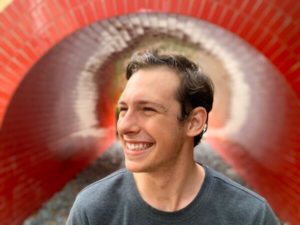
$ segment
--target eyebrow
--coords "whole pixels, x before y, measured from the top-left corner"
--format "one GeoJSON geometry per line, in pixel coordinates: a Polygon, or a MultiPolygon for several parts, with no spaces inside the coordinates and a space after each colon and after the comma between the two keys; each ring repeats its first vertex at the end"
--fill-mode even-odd
{"type": "MultiPolygon", "coordinates": [[[[136,101],[135,104],[138,105],[152,105],[156,107],[161,109],[164,112],[168,111],[167,110],[167,108],[161,104],[153,102],[146,100],[138,100],[140,101],[136,101]]],[[[123,106],[128,105],[123,101],[119,101],[117,105],[119,106],[123,106]]]]}

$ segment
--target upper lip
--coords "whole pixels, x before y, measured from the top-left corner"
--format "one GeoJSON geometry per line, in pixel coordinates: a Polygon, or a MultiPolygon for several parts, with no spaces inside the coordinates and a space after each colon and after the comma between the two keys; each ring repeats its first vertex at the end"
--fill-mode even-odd
{"type": "Polygon", "coordinates": [[[154,141],[147,140],[135,139],[123,138],[123,141],[129,143],[154,143],[154,141]]]}
{"type": "Polygon", "coordinates": [[[154,143],[150,141],[138,140],[124,140],[125,143],[130,143],[134,144],[143,143],[147,143],[151,144],[154,143]]]}

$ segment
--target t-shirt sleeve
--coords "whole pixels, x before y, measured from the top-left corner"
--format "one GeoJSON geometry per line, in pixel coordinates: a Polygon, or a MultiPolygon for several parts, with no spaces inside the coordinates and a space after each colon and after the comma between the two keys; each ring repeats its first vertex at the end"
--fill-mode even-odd
{"type": "Polygon", "coordinates": [[[89,225],[89,222],[83,204],[81,204],[78,198],[77,198],[74,203],[72,207],[66,223],[66,225],[89,225]]]}
{"type": "Polygon", "coordinates": [[[254,224],[261,225],[280,225],[280,224],[276,216],[270,206],[266,203],[264,206],[264,208],[261,212],[260,216],[256,219],[259,220],[254,224]]]}

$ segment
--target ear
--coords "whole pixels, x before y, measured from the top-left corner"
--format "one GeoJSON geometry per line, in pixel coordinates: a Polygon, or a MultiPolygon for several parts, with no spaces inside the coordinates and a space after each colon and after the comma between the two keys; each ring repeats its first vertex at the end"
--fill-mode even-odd
{"type": "Polygon", "coordinates": [[[197,107],[192,110],[192,111],[187,122],[187,135],[191,137],[197,136],[198,135],[205,129],[207,117],[207,113],[204,107],[197,107]]]}

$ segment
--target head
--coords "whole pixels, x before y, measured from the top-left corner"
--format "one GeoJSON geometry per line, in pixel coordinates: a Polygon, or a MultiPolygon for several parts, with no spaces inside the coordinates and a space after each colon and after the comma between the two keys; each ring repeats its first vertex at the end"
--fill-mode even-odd
{"type": "Polygon", "coordinates": [[[126,76],[128,81],[118,103],[118,107],[120,111],[117,127],[120,140],[122,144],[125,155],[125,163],[127,168],[132,171],[151,171],[164,167],[164,168],[191,162],[193,159],[193,148],[200,140],[205,129],[208,119],[207,113],[211,110],[213,98],[213,88],[210,79],[198,71],[198,67],[183,56],[171,55],[161,55],[156,52],[146,52],[134,55],[127,67],[126,76]]]}
{"type": "Polygon", "coordinates": [[[192,111],[197,107],[202,107],[206,110],[207,116],[206,123],[205,127],[200,134],[194,137],[194,146],[200,143],[203,135],[206,131],[208,127],[208,113],[211,111],[213,103],[214,87],[212,80],[207,76],[199,70],[199,68],[196,64],[185,57],[181,55],[169,54],[159,54],[158,51],[148,51],[146,52],[140,52],[135,54],[132,58],[127,67],[126,74],[126,79],[129,80],[133,74],[139,70],[161,66],[165,66],[174,71],[180,80],[179,86],[175,92],[175,96],[181,107],[181,112],[177,119],[183,124],[189,116],[192,111]]]}

